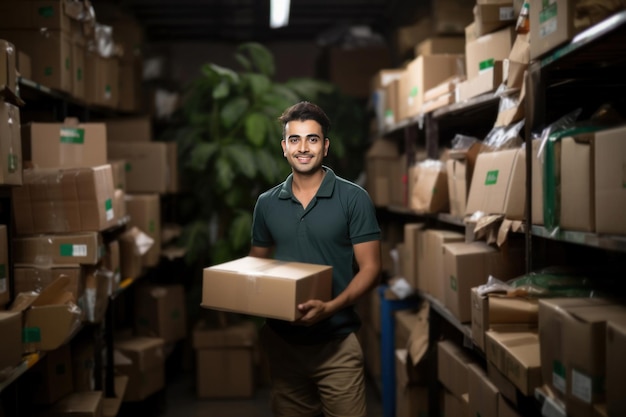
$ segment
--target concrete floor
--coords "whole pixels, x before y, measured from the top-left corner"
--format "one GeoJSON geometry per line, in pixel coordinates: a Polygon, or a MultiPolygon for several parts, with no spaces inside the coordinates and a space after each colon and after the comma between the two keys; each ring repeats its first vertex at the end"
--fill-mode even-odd
{"type": "MultiPolygon", "coordinates": [[[[258,387],[253,397],[249,399],[215,400],[196,399],[193,375],[183,374],[168,384],[166,395],[166,404],[159,417],[272,417],[269,407],[269,388],[264,386],[258,387]]],[[[379,394],[372,385],[368,383],[368,417],[382,417],[382,406],[379,394]]]]}

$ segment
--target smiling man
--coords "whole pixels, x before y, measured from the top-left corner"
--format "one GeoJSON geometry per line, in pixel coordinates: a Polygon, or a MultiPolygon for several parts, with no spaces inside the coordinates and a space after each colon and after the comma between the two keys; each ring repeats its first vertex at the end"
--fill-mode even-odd
{"type": "Polygon", "coordinates": [[[263,349],[268,360],[271,380],[271,405],[275,416],[288,417],[366,417],[365,380],[362,350],[355,334],[361,323],[353,305],[379,283],[381,265],[380,248],[380,231],[373,203],[365,190],[357,185],[338,176],[322,162],[328,153],[330,121],[322,109],[310,102],[301,102],[285,110],[279,119],[283,125],[282,151],[293,171],[285,181],[260,195],[255,205],[250,256],[271,257],[281,260],[328,265],[333,267],[332,300],[326,301],[311,299],[297,306],[303,316],[294,323],[268,318],[262,330],[263,349]]]}

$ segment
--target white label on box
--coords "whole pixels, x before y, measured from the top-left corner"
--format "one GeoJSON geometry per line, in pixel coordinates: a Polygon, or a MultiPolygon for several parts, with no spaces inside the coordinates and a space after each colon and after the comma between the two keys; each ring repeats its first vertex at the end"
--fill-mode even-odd
{"type": "Polygon", "coordinates": [[[82,245],[78,245],[74,244],[76,245],[72,245],[72,256],[77,257],[82,257],[87,256],[87,245],[81,244],[82,245]]]}
{"type": "Polygon", "coordinates": [[[510,7],[501,7],[499,10],[499,17],[500,21],[507,21],[514,20],[515,18],[514,8],[512,6],[510,7]]]}
{"type": "Polygon", "coordinates": [[[8,288],[8,282],[7,278],[0,278],[0,293],[4,293],[7,292],[8,288]]]}
{"type": "Polygon", "coordinates": [[[591,405],[592,397],[592,379],[588,376],[574,369],[572,371],[572,395],[586,403],[591,405]]]}

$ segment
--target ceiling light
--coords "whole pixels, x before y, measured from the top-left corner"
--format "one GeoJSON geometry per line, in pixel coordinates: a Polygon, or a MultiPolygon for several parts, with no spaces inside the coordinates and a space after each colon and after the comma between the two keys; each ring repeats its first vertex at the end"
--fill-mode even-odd
{"type": "Polygon", "coordinates": [[[270,28],[278,28],[283,27],[288,25],[290,9],[290,0],[271,0],[270,7],[270,28]]]}

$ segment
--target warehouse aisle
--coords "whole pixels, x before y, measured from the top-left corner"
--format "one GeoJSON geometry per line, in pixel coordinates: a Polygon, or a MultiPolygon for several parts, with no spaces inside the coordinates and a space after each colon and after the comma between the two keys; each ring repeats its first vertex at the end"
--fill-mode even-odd
{"type": "MultiPolygon", "coordinates": [[[[165,417],[272,417],[268,406],[269,396],[269,388],[264,386],[257,388],[255,395],[251,398],[246,399],[203,400],[196,398],[194,384],[194,375],[189,372],[183,372],[168,382],[167,388],[163,394],[165,396],[159,410],[154,410],[154,416],[165,417]]],[[[383,413],[379,394],[370,382],[368,384],[368,417],[381,417],[383,413]]],[[[143,412],[149,411],[144,409],[143,412]]]]}

